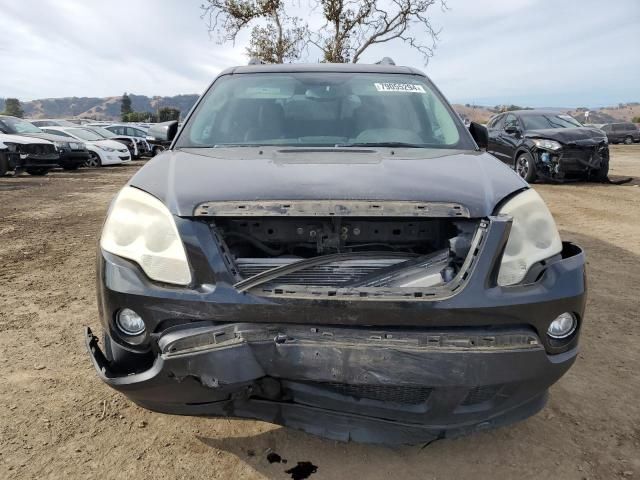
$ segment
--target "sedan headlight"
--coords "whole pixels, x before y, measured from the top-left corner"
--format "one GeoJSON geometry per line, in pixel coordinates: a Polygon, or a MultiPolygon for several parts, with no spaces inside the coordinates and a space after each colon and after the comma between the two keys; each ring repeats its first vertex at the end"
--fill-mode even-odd
{"type": "Polygon", "coordinates": [[[116,255],[135,261],[152,280],[179,285],[188,285],[191,281],[191,275],[185,251],[172,215],[163,203],[151,195],[132,187],[124,187],[116,198],[111,208],[104,226],[100,243],[102,249],[116,255]]]}
{"type": "Polygon", "coordinates": [[[61,142],[55,141],[53,142],[56,148],[56,150],[63,150],[70,149],[70,144],[67,142],[61,142]]]}
{"type": "Polygon", "coordinates": [[[554,151],[559,149],[563,147],[562,146],[559,142],[553,140],[543,139],[533,139],[534,144],[539,148],[554,151]]]}
{"type": "Polygon", "coordinates": [[[512,216],[513,220],[511,229],[502,260],[497,280],[499,285],[504,286],[516,284],[522,281],[532,265],[560,253],[562,249],[562,243],[553,218],[545,203],[535,190],[529,189],[519,194],[510,200],[501,208],[499,213],[512,216]]]}
{"type": "Polygon", "coordinates": [[[95,146],[102,150],[108,152],[115,152],[116,150],[116,149],[109,147],[98,145],[95,146]]]}

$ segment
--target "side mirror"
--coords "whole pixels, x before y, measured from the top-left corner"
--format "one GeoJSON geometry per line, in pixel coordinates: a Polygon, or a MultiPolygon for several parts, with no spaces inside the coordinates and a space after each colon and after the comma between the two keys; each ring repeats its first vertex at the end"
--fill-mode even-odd
{"type": "Polygon", "coordinates": [[[488,146],[489,137],[487,128],[485,126],[475,122],[471,122],[468,128],[471,135],[475,141],[478,146],[482,149],[486,149],[488,146]]]}
{"type": "Polygon", "coordinates": [[[519,133],[519,129],[514,125],[510,125],[505,127],[505,132],[509,134],[515,134],[519,133]]]}
{"type": "Polygon", "coordinates": [[[171,142],[175,137],[177,133],[178,129],[178,122],[174,120],[172,121],[164,122],[153,125],[147,132],[147,139],[149,140],[163,142],[171,142]]]}

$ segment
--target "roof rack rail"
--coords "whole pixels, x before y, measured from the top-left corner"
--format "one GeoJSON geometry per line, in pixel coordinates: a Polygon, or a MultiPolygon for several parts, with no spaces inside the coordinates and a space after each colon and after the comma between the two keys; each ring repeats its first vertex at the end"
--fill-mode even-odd
{"type": "Polygon", "coordinates": [[[391,65],[395,66],[396,64],[393,59],[392,59],[389,57],[383,57],[382,59],[375,63],[378,65],[391,65]]]}
{"type": "Polygon", "coordinates": [[[253,57],[249,59],[248,65],[260,65],[265,64],[267,63],[258,58],[254,57],[253,57]]]}

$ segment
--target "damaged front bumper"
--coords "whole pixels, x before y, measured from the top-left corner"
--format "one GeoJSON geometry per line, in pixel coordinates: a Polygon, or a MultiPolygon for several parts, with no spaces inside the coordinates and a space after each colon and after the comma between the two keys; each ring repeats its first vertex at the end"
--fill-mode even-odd
{"type": "Polygon", "coordinates": [[[533,153],[536,164],[536,172],[542,177],[551,180],[559,181],[575,177],[588,177],[595,172],[607,165],[609,161],[609,151],[608,146],[605,142],[597,143],[590,142],[584,144],[563,146],[561,149],[554,151],[541,148],[536,148],[533,153]]]}
{"type": "Polygon", "coordinates": [[[402,298],[396,296],[362,297],[362,292],[312,296],[295,292],[272,296],[259,291],[236,289],[219,252],[211,248],[211,232],[207,225],[181,218],[177,224],[194,267],[197,287],[189,289],[164,286],[149,281],[135,264],[101,250],[99,257],[98,305],[109,348],[103,354],[96,336],[87,329],[86,340],[94,364],[102,380],[146,409],[175,414],[256,418],[336,439],[384,443],[417,443],[493,427],[526,418],[544,406],[548,388],[566,372],[576,357],[586,298],[584,254],[579,247],[566,242],[561,255],[549,260],[536,278],[526,285],[496,286],[495,277],[510,223],[499,217],[492,217],[468,278],[455,291],[442,295],[402,298]],[[144,319],[149,335],[145,344],[126,345],[113,322],[121,308],[133,309],[144,319]],[[564,312],[574,313],[579,326],[569,338],[558,342],[545,335],[551,321],[564,312]],[[113,361],[113,347],[128,355],[128,362],[113,361]]]}
{"type": "Polygon", "coordinates": [[[253,418],[284,425],[329,438],[345,441],[413,444],[499,426],[529,417],[545,405],[547,388],[565,373],[576,358],[576,348],[557,355],[548,355],[535,334],[528,328],[409,331],[336,328],[316,328],[271,324],[232,324],[220,326],[191,326],[168,331],[158,339],[159,351],[150,368],[139,373],[121,374],[114,372],[98,345],[98,339],[87,328],[86,339],[95,367],[103,381],[126,395],[141,406],[156,411],[174,414],[253,418]]]}

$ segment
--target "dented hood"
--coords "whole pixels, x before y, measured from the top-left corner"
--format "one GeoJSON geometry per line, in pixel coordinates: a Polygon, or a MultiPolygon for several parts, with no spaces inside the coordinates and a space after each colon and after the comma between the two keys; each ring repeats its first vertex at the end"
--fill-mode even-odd
{"type": "Polygon", "coordinates": [[[607,139],[604,132],[596,128],[584,127],[580,128],[565,128],[547,129],[529,130],[525,132],[525,137],[534,138],[540,138],[554,140],[564,144],[597,144],[607,139]]]}
{"type": "Polygon", "coordinates": [[[269,147],[257,148],[244,148],[184,149],[167,151],[147,163],[130,181],[131,185],[148,192],[162,200],[176,216],[191,216],[198,204],[211,201],[302,200],[352,200],[448,202],[461,204],[468,208],[472,217],[484,217],[492,214],[497,203],[512,192],[528,187],[526,183],[509,168],[487,153],[470,151],[431,149],[312,149],[302,149],[269,147]]]}

